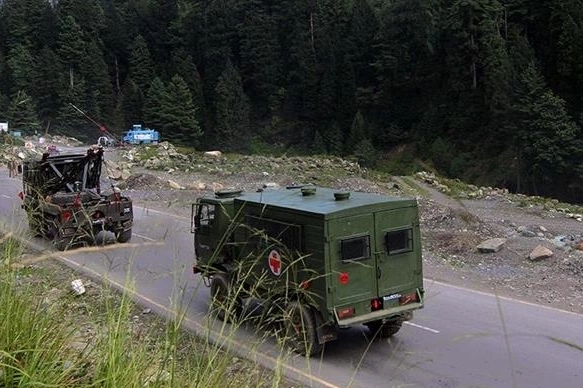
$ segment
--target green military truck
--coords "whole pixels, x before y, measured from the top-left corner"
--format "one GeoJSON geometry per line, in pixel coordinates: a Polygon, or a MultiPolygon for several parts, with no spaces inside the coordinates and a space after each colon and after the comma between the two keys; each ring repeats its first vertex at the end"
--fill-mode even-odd
{"type": "Polygon", "coordinates": [[[25,160],[19,168],[22,174],[23,190],[19,195],[23,201],[21,206],[26,212],[30,229],[34,235],[50,238],[58,250],[65,250],[70,246],[82,243],[95,243],[99,232],[106,231],[114,233],[118,242],[127,242],[132,238],[133,210],[132,201],[129,197],[122,195],[120,190],[112,185],[111,190],[102,192],[100,182],[104,150],[99,146],[92,146],[85,152],[62,153],[58,152],[44,153],[39,160],[25,160]]]}
{"type": "Polygon", "coordinates": [[[424,296],[418,208],[416,200],[359,192],[348,192],[313,186],[299,186],[285,189],[261,190],[257,192],[219,191],[211,198],[198,198],[192,206],[191,231],[194,235],[195,260],[194,273],[200,273],[211,292],[211,309],[222,319],[252,315],[258,311],[264,317],[278,319],[290,346],[299,353],[310,355],[317,353],[325,342],[337,339],[338,329],[365,324],[376,337],[390,337],[399,331],[403,322],[412,318],[413,311],[423,307],[424,296]]]}

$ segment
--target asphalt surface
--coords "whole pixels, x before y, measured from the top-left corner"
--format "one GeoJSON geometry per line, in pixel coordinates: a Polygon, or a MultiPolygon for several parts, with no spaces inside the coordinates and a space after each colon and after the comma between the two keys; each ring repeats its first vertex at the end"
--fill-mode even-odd
{"type": "MultiPolygon", "coordinates": [[[[135,222],[131,244],[114,244],[91,251],[60,253],[46,241],[27,237],[37,249],[53,251],[60,260],[89,276],[109,281],[121,288],[131,290],[137,301],[160,314],[172,317],[183,314],[185,327],[217,341],[225,341],[225,345],[241,355],[256,359],[266,366],[278,368],[288,376],[309,386],[320,387],[537,387],[578,388],[583,386],[583,316],[554,309],[438,283],[426,283],[426,308],[417,312],[412,322],[406,324],[396,336],[389,340],[370,341],[366,327],[357,327],[342,331],[337,341],[327,344],[321,357],[308,360],[299,356],[283,355],[273,338],[262,339],[252,326],[241,327],[229,341],[220,332],[229,332],[230,326],[208,321],[207,313],[209,294],[198,276],[192,275],[193,247],[189,215],[178,209],[153,209],[134,204],[135,222]]],[[[26,236],[25,216],[19,205],[20,178],[9,178],[6,168],[0,168],[0,224],[26,236]]]]}

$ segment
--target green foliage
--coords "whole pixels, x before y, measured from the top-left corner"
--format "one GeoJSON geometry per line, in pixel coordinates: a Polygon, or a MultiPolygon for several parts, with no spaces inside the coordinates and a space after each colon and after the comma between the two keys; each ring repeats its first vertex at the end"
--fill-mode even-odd
{"type": "Polygon", "coordinates": [[[163,95],[162,105],[160,108],[163,121],[160,125],[160,129],[163,133],[172,134],[178,143],[185,145],[197,146],[199,139],[202,135],[202,132],[196,117],[196,108],[193,102],[191,93],[181,76],[175,75],[172,79],[163,95]]]}
{"type": "Polygon", "coordinates": [[[440,137],[438,137],[431,145],[430,153],[432,162],[439,170],[449,172],[451,165],[451,156],[454,154],[452,145],[446,140],[440,137]]]}
{"type": "Polygon", "coordinates": [[[368,129],[364,118],[361,112],[359,110],[354,117],[346,143],[346,147],[345,150],[346,154],[353,154],[355,146],[367,138],[368,134],[368,129]]]}
{"type": "Polygon", "coordinates": [[[24,90],[28,91],[32,89],[32,80],[33,76],[32,71],[33,61],[33,57],[29,49],[23,45],[18,45],[9,51],[9,57],[6,63],[11,72],[13,82],[14,92],[15,93],[20,90],[24,90]]]}
{"type": "Polygon", "coordinates": [[[241,78],[237,70],[230,61],[227,61],[225,69],[219,80],[215,89],[215,126],[214,139],[217,145],[222,145],[227,151],[244,150],[249,129],[250,123],[248,99],[244,92],[241,78]]]}
{"type": "Polygon", "coordinates": [[[19,91],[12,99],[8,112],[8,116],[11,129],[21,131],[25,135],[31,135],[40,130],[40,123],[36,114],[36,108],[34,103],[29,95],[23,91],[19,91]]]}
{"type": "Polygon", "coordinates": [[[59,57],[68,70],[68,77],[69,87],[73,87],[75,83],[75,79],[76,73],[80,70],[83,59],[85,55],[85,50],[82,30],[73,16],[68,16],[62,19],[58,39],[58,51],[59,57]]]}
{"type": "Polygon", "coordinates": [[[144,121],[150,128],[162,128],[165,123],[165,112],[164,114],[165,101],[167,94],[165,86],[163,82],[159,77],[155,77],[148,86],[148,92],[144,104],[144,121]]]}
{"type": "Polygon", "coordinates": [[[321,131],[316,130],[315,133],[311,149],[312,154],[326,154],[326,148],[323,137],[322,136],[320,132],[321,131]]]}
{"type": "Polygon", "coordinates": [[[376,167],[378,159],[378,152],[375,148],[372,143],[369,139],[363,139],[357,143],[354,149],[353,153],[359,163],[363,167],[372,168],[376,167]]]}
{"type": "Polygon", "coordinates": [[[147,43],[141,35],[138,35],[134,40],[129,60],[130,67],[129,68],[129,74],[132,80],[140,92],[145,95],[147,92],[149,84],[155,77],[154,64],[149,51],[147,43]]]}
{"type": "Polygon", "coordinates": [[[3,0],[0,6],[0,82],[6,112],[9,98],[22,90],[32,97],[43,127],[89,134],[96,129],[77,113],[71,113],[67,103],[74,102],[99,121],[126,128],[137,122],[171,123],[172,131],[163,135],[170,141],[236,150],[249,149],[249,139],[304,153],[312,148],[312,137],[318,129],[328,153],[339,155],[350,153],[360,140],[367,138],[383,153],[400,145],[417,142],[416,157],[427,160],[435,158],[443,174],[463,174],[479,181],[508,182],[500,154],[508,161],[516,160],[517,189],[580,197],[583,192],[583,178],[579,172],[581,129],[569,123],[583,113],[583,8],[578,0],[543,2],[516,0],[392,0],[310,1],[286,0],[271,2],[257,0],[185,1],[3,0]],[[161,93],[147,91],[156,76],[167,87],[175,74],[181,76],[190,91],[191,102],[163,109],[152,102],[161,93]],[[366,118],[364,137],[352,128],[357,112],[366,118]],[[536,63],[539,80],[524,78],[531,63],[536,63]],[[444,155],[456,151],[449,163],[434,154],[444,155]],[[530,167],[524,162],[534,154],[534,164],[530,167]],[[497,168],[487,168],[492,160],[497,168]],[[558,158],[549,154],[558,150],[558,158]]]}

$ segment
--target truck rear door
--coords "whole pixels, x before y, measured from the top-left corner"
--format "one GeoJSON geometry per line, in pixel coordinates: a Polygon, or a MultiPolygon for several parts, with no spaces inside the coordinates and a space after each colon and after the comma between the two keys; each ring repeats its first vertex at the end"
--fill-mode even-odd
{"type": "Polygon", "coordinates": [[[374,214],[364,214],[345,218],[339,220],[330,226],[330,261],[331,269],[330,290],[334,296],[334,305],[341,305],[371,299],[377,297],[377,271],[376,259],[372,252],[376,245],[374,232],[372,229],[374,225],[374,214]]]}
{"type": "Polygon", "coordinates": [[[414,289],[421,274],[420,256],[418,219],[416,207],[404,207],[404,208],[374,213],[374,254],[377,267],[377,280],[378,296],[386,296],[393,295],[406,290],[414,289]]]}
{"type": "Polygon", "coordinates": [[[330,254],[331,273],[330,290],[334,296],[334,305],[342,305],[392,295],[415,288],[421,273],[420,266],[419,247],[414,246],[420,241],[416,207],[405,207],[405,208],[347,217],[331,227],[330,254]]]}

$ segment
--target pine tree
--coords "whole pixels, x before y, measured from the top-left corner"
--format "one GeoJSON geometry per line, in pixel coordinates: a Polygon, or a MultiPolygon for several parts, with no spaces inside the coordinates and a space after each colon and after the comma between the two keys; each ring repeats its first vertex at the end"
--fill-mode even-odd
{"type": "Polygon", "coordinates": [[[26,91],[28,94],[33,88],[33,75],[32,71],[33,63],[33,57],[30,50],[25,45],[17,45],[12,49],[10,51],[6,63],[10,72],[12,80],[13,89],[15,89],[14,93],[21,91],[26,91]]]}
{"type": "Polygon", "coordinates": [[[12,49],[19,45],[23,45],[32,50],[41,48],[47,43],[50,38],[50,34],[54,32],[54,23],[55,21],[48,2],[44,0],[4,0],[0,7],[0,23],[7,32],[6,40],[7,48],[12,49]]]}
{"type": "Polygon", "coordinates": [[[368,138],[367,128],[365,120],[361,112],[359,110],[355,116],[353,121],[349,135],[346,142],[346,146],[345,150],[346,154],[353,154],[355,146],[364,140],[368,138]]]}
{"type": "Polygon", "coordinates": [[[8,110],[8,119],[13,130],[21,131],[23,135],[32,135],[39,132],[40,128],[40,122],[36,114],[36,107],[34,102],[30,96],[24,91],[18,91],[13,97],[8,110]]]}
{"type": "Polygon", "coordinates": [[[165,86],[163,82],[159,77],[155,77],[150,84],[148,88],[148,93],[144,102],[144,121],[149,127],[163,129],[166,123],[166,119],[164,111],[164,104],[166,103],[167,95],[165,86]]]}
{"type": "Polygon", "coordinates": [[[48,126],[55,118],[61,103],[60,97],[63,83],[62,76],[62,72],[58,58],[54,52],[46,45],[36,55],[32,69],[32,81],[35,86],[31,91],[32,96],[37,102],[37,107],[39,115],[44,127],[48,126]]]}
{"type": "Polygon", "coordinates": [[[81,140],[87,140],[93,142],[97,139],[91,134],[96,134],[95,124],[91,123],[70,105],[71,104],[86,112],[91,111],[87,108],[86,95],[86,84],[83,78],[77,77],[73,86],[66,88],[61,97],[63,103],[59,111],[55,126],[56,131],[61,134],[67,134],[71,136],[76,136],[81,140]]]}
{"type": "Polygon", "coordinates": [[[237,70],[230,61],[227,61],[225,68],[215,88],[215,103],[214,108],[215,116],[214,137],[216,144],[222,146],[229,151],[244,151],[248,146],[247,142],[249,138],[250,119],[249,112],[250,111],[248,99],[243,90],[241,78],[237,70]]]}
{"type": "Polygon", "coordinates": [[[61,23],[61,27],[58,39],[58,47],[57,52],[61,60],[67,69],[68,73],[69,88],[75,87],[75,78],[80,70],[83,60],[86,55],[82,30],[73,16],[66,16],[61,23]]]}
{"type": "Polygon", "coordinates": [[[155,76],[155,67],[150,54],[147,43],[141,35],[138,35],[134,40],[129,61],[130,65],[129,71],[129,75],[140,91],[144,96],[147,92],[147,89],[151,81],[155,76]]]}
{"type": "Polygon", "coordinates": [[[103,122],[111,122],[115,106],[115,100],[113,90],[113,86],[110,80],[107,66],[105,62],[103,53],[96,40],[92,40],[85,45],[86,54],[81,63],[81,74],[89,87],[87,91],[87,101],[88,107],[95,117],[99,117],[103,122]]]}
{"type": "Polygon", "coordinates": [[[204,92],[203,83],[198,69],[192,56],[188,54],[185,50],[179,49],[174,52],[172,60],[172,69],[173,73],[179,75],[183,78],[191,92],[194,106],[197,108],[197,117],[202,129],[206,128],[209,121],[209,114],[204,96],[204,92]]]}
{"type": "Polygon", "coordinates": [[[196,117],[196,108],[193,103],[192,96],[185,82],[180,75],[175,75],[166,89],[165,97],[163,101],[162,111],[165,122],[162,127],[164,132],[173,135],[178,143],[191,146],[198,146],[200,137],[202,136],[202,132],[196,117]]]}
{"type": "Polygon", "coordinates": [[[518,134],[518,155],[521,162],[519,168],[533,193],[537,194],[543,191],[550,191],[547,187],[551,188],[555,185],[564,182],[570,173],[570,168],[574,167],[573,156],[581,153],[578,149],[581,134],[579,128],[572,122],[565,109],[565,102],[550,91],[544,84],[542,77],[535,67],[531,65],[522,74],[518,101],[516,108],[521,118],[518,134]]]}
{"type": "Polygon", "coordinates": [[[241,72],[245,89],[248,90],[248,94],[255,102],[256,110],[260,117],[274,111],[278,107],[273,104],[275,94],[280,84],[281,72],[279,43],[277,39],[277,25],[274,18],[264,9],[251,8],[249,3],[245,11],[243,22],[240,27],[241,39],[241,72]]]}
{"type": "Polygon", "coordinates": [[[122,88],[122,94],[121,103],[123,114],[123,123],[125,127],[129,128],[132,124],[137,123],[144,122],[143,111],[143,106],[145,98],[141,90],[131,78],[126,78],[126,79],[122,88]]]}
{"type": "Polygon", "coordinates": [[[328,150],[328,153],[334,155],[339,156],[343,155],[344,151],[344,137],[342,129],[340,128],[338,124],[334,123],[330,129],[328,129],[324,135],[324,139],[328,150]]]}

